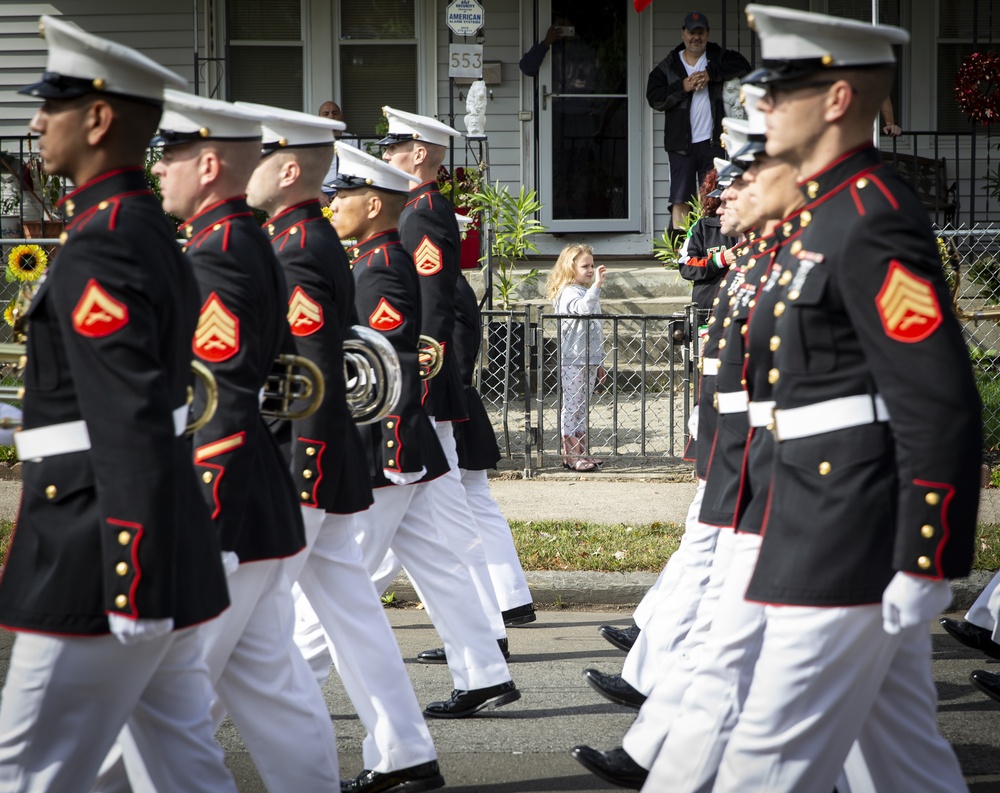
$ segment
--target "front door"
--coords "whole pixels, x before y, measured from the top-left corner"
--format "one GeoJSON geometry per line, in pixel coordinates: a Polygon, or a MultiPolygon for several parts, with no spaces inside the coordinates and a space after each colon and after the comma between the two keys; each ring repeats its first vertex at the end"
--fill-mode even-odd
{"type": "Polygon", "coordinates": [[[638,50],[638,17],[630,0],[541,0],[539,30],[546,31],[551,23],[563,28],[564,37],[553,43],[539,73],[540,144],[539,158],[543,223],[553,232],[613,232],[636,231],[640,229],[640,208],[639,147],[631,144],[639,139],[642,86],[638,50]]]}

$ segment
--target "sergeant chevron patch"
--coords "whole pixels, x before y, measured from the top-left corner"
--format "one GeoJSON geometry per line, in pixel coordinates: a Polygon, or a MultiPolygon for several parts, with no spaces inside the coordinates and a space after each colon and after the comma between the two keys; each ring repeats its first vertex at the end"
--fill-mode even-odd
{"type": "Polygon", "coordinates": [[[389,303],[384,296],[379,302],[376,308],[369,317],[369,324],[373,329],[384,332],[396,329],[403,324],[403,315],[389,303]]]}
{"type": "Polygon", "coordinates": [[[81,297],[73,311],[72,318],[74,329],[83,336],[94,338],[105,337],[117,331],[129,323],[128,306],[110,297],[95,279],[91,278],[88,282],[81,297]]]}
{"type": "Polygon", "coordinates": [[[443,264],[443,257],[440,248],[431,242],[429,238],[425,236],[414,253],[414,261],[418,275],[427,276],[433,275],[441,271],[443,264]]]}
{"type": "Polygon", "coordinates": [[[289,301],[287,318],[293,335],[301,337],[310,335],[322,328],[324,321],[322,307],[305,292],[300,286],[296,286],[289,301]]]}
{"type": "Polygon", "coordinates": [[[202,308],[194,337],[193,346],[194,353],[204,360],[212,362],[222,362],[234,356],[239,351],[239,319],[227,309],[227,308],[214,290],[209,296],[202,308]]]}
{"type": "Polygon", "coordinates": [[[942,322],[942,313],[934,291],[930,283],[907,270],[898,261],[893,260],[875,302],[885,331],[891,339],[906,343],[920,342],[930,336],[942,322]]]}

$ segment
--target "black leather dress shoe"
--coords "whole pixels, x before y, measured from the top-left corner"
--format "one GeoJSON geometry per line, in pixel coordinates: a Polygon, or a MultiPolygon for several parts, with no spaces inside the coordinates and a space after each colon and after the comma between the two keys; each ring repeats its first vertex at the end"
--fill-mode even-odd
{"type": "Polygon", "coordinates": [[[1000,644],[992,640],[992,631],[986,629],[969,622],[942,618],[940,623],[947,633],[965,646],[981,651],[992,658],[1000,660],[1000,644]]]}
{"type": "Polygon", "coordinates": [[[390,791],[394,793],[417,793],[442,788],[446,783],[440,772],[438,762],[434,760],[418,765],[385,773],[366,770],[353,779],[341,781],[340,790],[344,793],[384,793],[390,791]]]}
{"type": "Polygon", "coordinates": [[[640,790],[645,782],[649,771],[636,763],[623,748],[619,748],[604,752],[585,745],[574,747],[569,754],[591,772],[607,782],[629,789],[640,790]]]}
{"type": "Polygon", "coordinates": [[[502,617],[505,627],[514,627],[530,623],[536,621],[536,615],[533,603],[528,603],[502,612],[502,617]]]}
{"type": "Polygon", "coordinates": [[[453,690],[450,700],[432,702],[424,709],[423,713],[426,717],[439,718],[462,718],[470,716],[484,708],[493,709],[505,705],[520,699],[521,694],[512,680],[501,684],[485,688],[470,690],[453,690]]]}
{"type": "Polygon", "coordinates": [[[1000,675],[983,670],[975,670],[970,673],[970,678],[973,684],[981,691],[994,700],[1000,701],[1000,675]]]}
{"type": "Polygon", "coordinates": [[[612,702],[637,709],[641,708],[647,697],[623,680],[620,675],[607,675],[595,669],[585,669],[582,675],[593,689],[612,702]]]}
{"type": "Polygon", "coordinates": [[[618,649],[622,650],[626,653],[630,651],[639,635],[640,629],[635,625],[622,629],[609,625],[603,625],[598,630],[601,636],[618,649]]]}
{"type": "MultiPolygon", "coordinates": [[[[446,653],[444,648],[438,648],[417,653],[416,660],[421,663],[430,664],[443,664],[447,663],[446,653]]],[[[497,640],[504,659],[508,660],[510,656],[508,645],[508,638],[497,640]]]]}

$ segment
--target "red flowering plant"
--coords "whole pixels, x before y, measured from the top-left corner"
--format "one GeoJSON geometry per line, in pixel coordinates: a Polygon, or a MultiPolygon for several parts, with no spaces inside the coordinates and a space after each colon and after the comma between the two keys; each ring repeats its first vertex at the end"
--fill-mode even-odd
{"type": "Polygon", "coordinates": [[[479,168],[458,166],[451,173],[443,164],[438,171],[437,178],[439,191],[450,200],[456,210],[468,210],[475,206],[474,201],[470,196],[481,192],[482,180],[482,173],[479,168]]]}

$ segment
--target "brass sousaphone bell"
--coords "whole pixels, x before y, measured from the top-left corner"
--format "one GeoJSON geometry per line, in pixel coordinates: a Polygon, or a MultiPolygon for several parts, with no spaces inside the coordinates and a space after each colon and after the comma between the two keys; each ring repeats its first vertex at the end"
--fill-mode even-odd
{"type": "Polygon", "coordinates": [[[444,351],[441,343],[430,336],[421,334],[418,350],[418,358],[421,378],[427,380],[436,376],[442,370],[444,359],[444,351]]]}
{"type": "Polygon", "coordinates": [[[268,417],[291,420],[298,420],[311,416],[321,405],[325,396],[325,379],[320,369],[312,360],[298,355],[283,353],[276,358],[263,390],[261,414],[268,417]],[[295,402],[305,402],[305,404],[292,409],[295,402]]]}
{"type": "MultiPolygon", "coordinates": [[[[218,389],[216,381],[210,370],[199,361],[191,360],[191,368],[194,376],[203,383],[206,395],[205,405],[201,415],[186,425],[185,434],[192,434],[207,424],[215,414],[218,404],[218,389]]],[[[20,380],[27,361],[25,343],[0,343],[0,364],[4,377],[14,377],[20,380]]],[[[12,401],[21,400],[24,395],[24,386],[0,385],[0,401],[12,401]]],[[[6,418],[0,420],[0,429],[20,429],[21,422],[6,418]]],[[[193,388],[188,388],[188,405],[193,399],[193,388]]]]}
{"type": "Polygon", "coordinates": [[[380,333],[364,326],[356,325],[349,328],[343,346],[347,404],[356,424],[370,424],[380,420],[390,413],[397,403],[401,393],[401,369],[397,354],[389,341],[380,333]]]}

